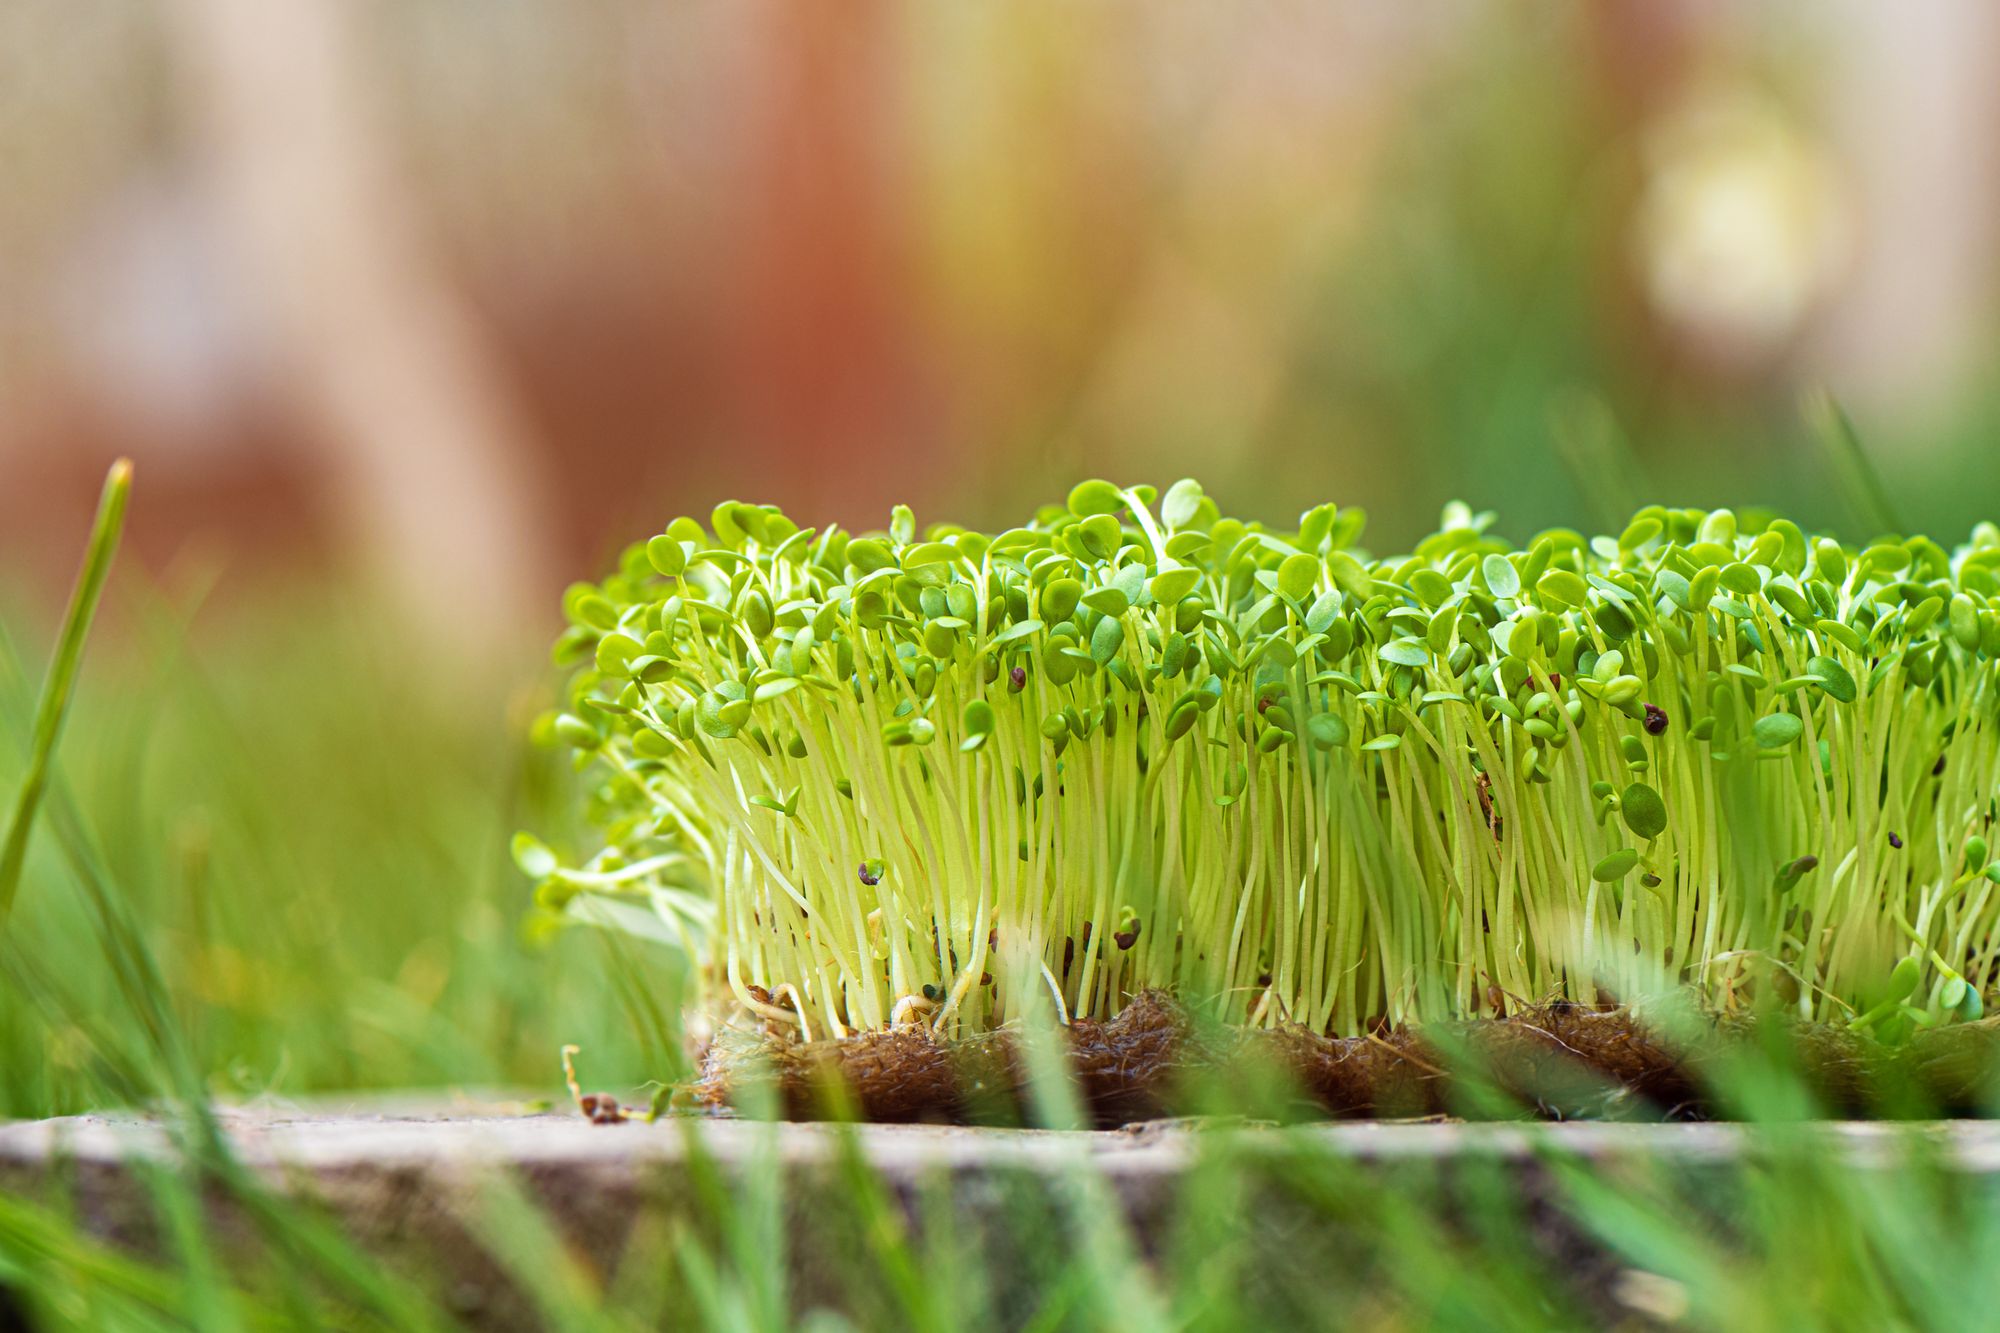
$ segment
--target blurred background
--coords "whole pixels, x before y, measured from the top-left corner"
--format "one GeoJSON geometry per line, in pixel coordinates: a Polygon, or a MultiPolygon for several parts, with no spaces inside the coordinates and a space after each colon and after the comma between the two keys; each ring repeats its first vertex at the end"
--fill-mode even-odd
{"type": "MultiPolygon", "coordinates": [[[[1498,509],[1516,540],[1548,525],[1613,526],[1638,502],[1780,505],[1809,525],[1868,537],[1797,409],[1803,388],[1828,386],[1855,417],[1901,522],[1950,541],[1992,516],[2000,322],[2000,10],[1982,0],[1543,3],[1490,0],[982,5],[315,0],[12,0],[0,9],[0,577],[9,653],[0,782],[16,774],[30,696],[106,463],[124,453],[139,463],[131,535],[63,757],[70,789],[153,946],[217,1086],[246,1093],[405,1083],[549,1082],[559,1040],[590,1043],[613,1082],[671,1072],[671,968],[537,932],[504,848],[513,827],[565,832],[562,777],[515,739],[545,693],[558,590],[632,539],[727,497],[781,502],[801,522],[878,526],[899,500],[929,518],[1005,526],[1087,474],[1160,483],[1194,473],[1230,512],[1282,523],[1323,498],[1367,507],[1376,550],[1414,541],[1451,497],[1498,509]]],[[[88,1102],[114,979],[93,960],[75,853],[42,837],[11,933],[0,1033],[0,1112],[88,1102]]]]}

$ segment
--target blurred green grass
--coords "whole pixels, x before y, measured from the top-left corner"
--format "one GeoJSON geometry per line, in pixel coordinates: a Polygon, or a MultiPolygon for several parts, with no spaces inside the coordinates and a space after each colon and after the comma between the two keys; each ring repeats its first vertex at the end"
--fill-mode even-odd
{"type": "MultiPolygon", "coordinates": [[[[57,761],[58,793],[91,825],[107,880],[158,961],[175,1019],[215,1094],[235,1097],[403,1087],[560,1087],[559,1045],[583,1044],[593,1073],[632,1084],[679,1069],[679,1048],[627,1012],[612,971],[664,993],[661,1012],[677,1009],[673,959],[638,968],[609,940],[586,934],[540,936],[527,926],[528,886],[508,862],[507,837],[518,826],[563,829],[571,815],[559,764],[522,741],[533,684],[512,691],[449,669],[429,670],[378,610],[335,584],[292,586],[204,611],[132,576],[118,579],[57,761]]],[[[70,859],[48,820],[38,829],[3,952],[7,1001],[0,1010],[0,1115],[43,1116],[102,1106],[107,1090],[99,1033],[131,1018],[70,859]]],[[[42,619],[15,613],[0,622],[0,790],[17,783],[50,632],[42,619]]]]}

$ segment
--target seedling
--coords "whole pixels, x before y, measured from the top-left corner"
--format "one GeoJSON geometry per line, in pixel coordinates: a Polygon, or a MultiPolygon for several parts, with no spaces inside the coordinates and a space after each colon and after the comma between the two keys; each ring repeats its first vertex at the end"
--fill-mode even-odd
{"type": "Polygon", "coordinates": [[[1341,1034],[1480,1013],[1495,997],[1637,1002],[1689,986],[1716,1009],[1759,1000],[1889,1037],[1981,1013],[2000,950],[2000,864],[1988,859],[1997,787],[1995,659],[2000,659],[2000,530],[1985,523],[1955,552],[1921,536],[1847,547],[1781,518],[1649,506],[1614,537],[1553,530],[1515,550],[1462,504],[1406,557],[1365,554],[1361,511],[1320,504],[1285,532],[1223,516],[1192,480],[1166,491],[1089,481],[1023,526],[993,535],[917,523],[899,506],[885,533],[802,529],[773,507],[730,502],[631,548],[604,583],[573,586],[555,660],[574,669],[566,708],[537,724],[544,740],[574,749],[605,848],[574,868],[525,834],[515,848],[545,908],[654,935],[697,958],[711,997],[811,1039],[918,1021],[957,1036],[1002,1024],[1035,991],[1065,1017],[1106,1017],[1143,989],[1163,988],[1229,1022],[1341,1034]]]}

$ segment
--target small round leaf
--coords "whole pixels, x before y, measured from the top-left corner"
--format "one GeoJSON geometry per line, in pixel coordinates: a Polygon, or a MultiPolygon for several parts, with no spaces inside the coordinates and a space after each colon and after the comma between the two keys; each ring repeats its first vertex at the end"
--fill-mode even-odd
{"type": "Polygon", "coordinates": [[[1303,552],[1286,557],[1279,567],[1277,574],[1277,589],[1282,596],[1294,602],[1303,600],[1317,582],[1322,566],[1318,557],[1303,552]]]}
{"type": "Polygon", "coordinates": [[[1853,677],[1841,663],[1831,657],[1813,656],[1807,662],[1807,673],[1815,678],[1820,688],[1829,696],[1843,703],[1853,703],[1857,695],[1857,688],[1853,677]]]}
{"type": "Polygon", "coordinates": [[[681,542],[664,535],[653,537],[647,544],[647,557],[649,562],[658,573],[667,577],[673,577],[683,573],[687,563],[687,549],[681,542]]]}
{"type": "Polygon", "coordinates": [[[1803,724],[1799,716],[1788,713],[1777,713],[1759,719],[1752,727],[1752,735],[1759,747],[1768,750],[1782,749],[1796,742],[1802,734],[1803,724]]]}
{"type": "Polygon", "coordinates": [[[1125,501],[1118,488],[1107,481],[1093,479],[1082,482],[1073,488],[1068,497],[1067,506],[1070,512],[1081,519],[1101,514],[1116,515],[1124,509],[1125,501]]]}
{"type": "Polygon", "coordinates": [[[1596,863],[1591,872],[1593,880],[1602,883],[1610,883],[1621,879],[1635,868],[1639,860],[1637,849],[1625,848],[1607,855],[1596,863]]]}
{"type": "Polygon", "coordinates": [[[1378,651],[1378,656],[1384,660],[1397,665],[1419,667],[1426,665],[1430,659],[1429,651],[1421,641],[1406,638],[1393,641],[1382,646],[1378,651]]]}
{"type": "Polygon", "coordinates": [[[526,832],[517,832],[512,841],[511,850],[514,863],[525,875],[538,880],[546,878],[559,868],[559,862],[554,852],[537,838],[526,832]]]}
{"type": "Polygon", "coordinates": [[[1635,836],[1649,840],[1658,837],[1667,827],[1667,812],[1660,794],[1653,788],[1643,783],[1632,783],[1623,791],[1620,802],[1621,813],[1625,823],[1635,836]]]}

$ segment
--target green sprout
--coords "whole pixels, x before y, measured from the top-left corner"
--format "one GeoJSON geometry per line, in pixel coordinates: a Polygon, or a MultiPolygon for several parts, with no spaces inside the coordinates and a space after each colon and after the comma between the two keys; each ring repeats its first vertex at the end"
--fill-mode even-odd
{"type": "Polygon", "coordinates": [[[1717,1009],[1761,999],[1888,1037],[1980,1013],[2000,955],[2000,862],[1988,861],[1999,769],[2000,530],[1985,523],[1955,552],[1921,536],[1848,548],[1774,517],[1648,506],[1614,537],[1553,530],[1514,550],[1460,503],[1407,557],[1369,557],[1359,510],[1320,504],[1284,532],[1226,517],[1192,480],[1157,491],[1089,480],[1027,524],[992,536],[895,513],[886,533],[801,529],[773,507],[730,502],[632,548],[603,584],[573,586],[555,660],[575,668],[566,709],[537,723],[543,739],[575,750],[605,848],[577,869],[525,834],[515,847],[547,910],[649,934],[691,954],[716,1000],[812,1038],[922,1020],[941,1033],[981,1032],[1042,1001],[1069,1017],[1107,1017],[1141,990],[1164,987],[1227,1022],[1341,1033],[1476,1014],[1492,995],[1634,1002],[1688,988],[1717,1009]]]}

